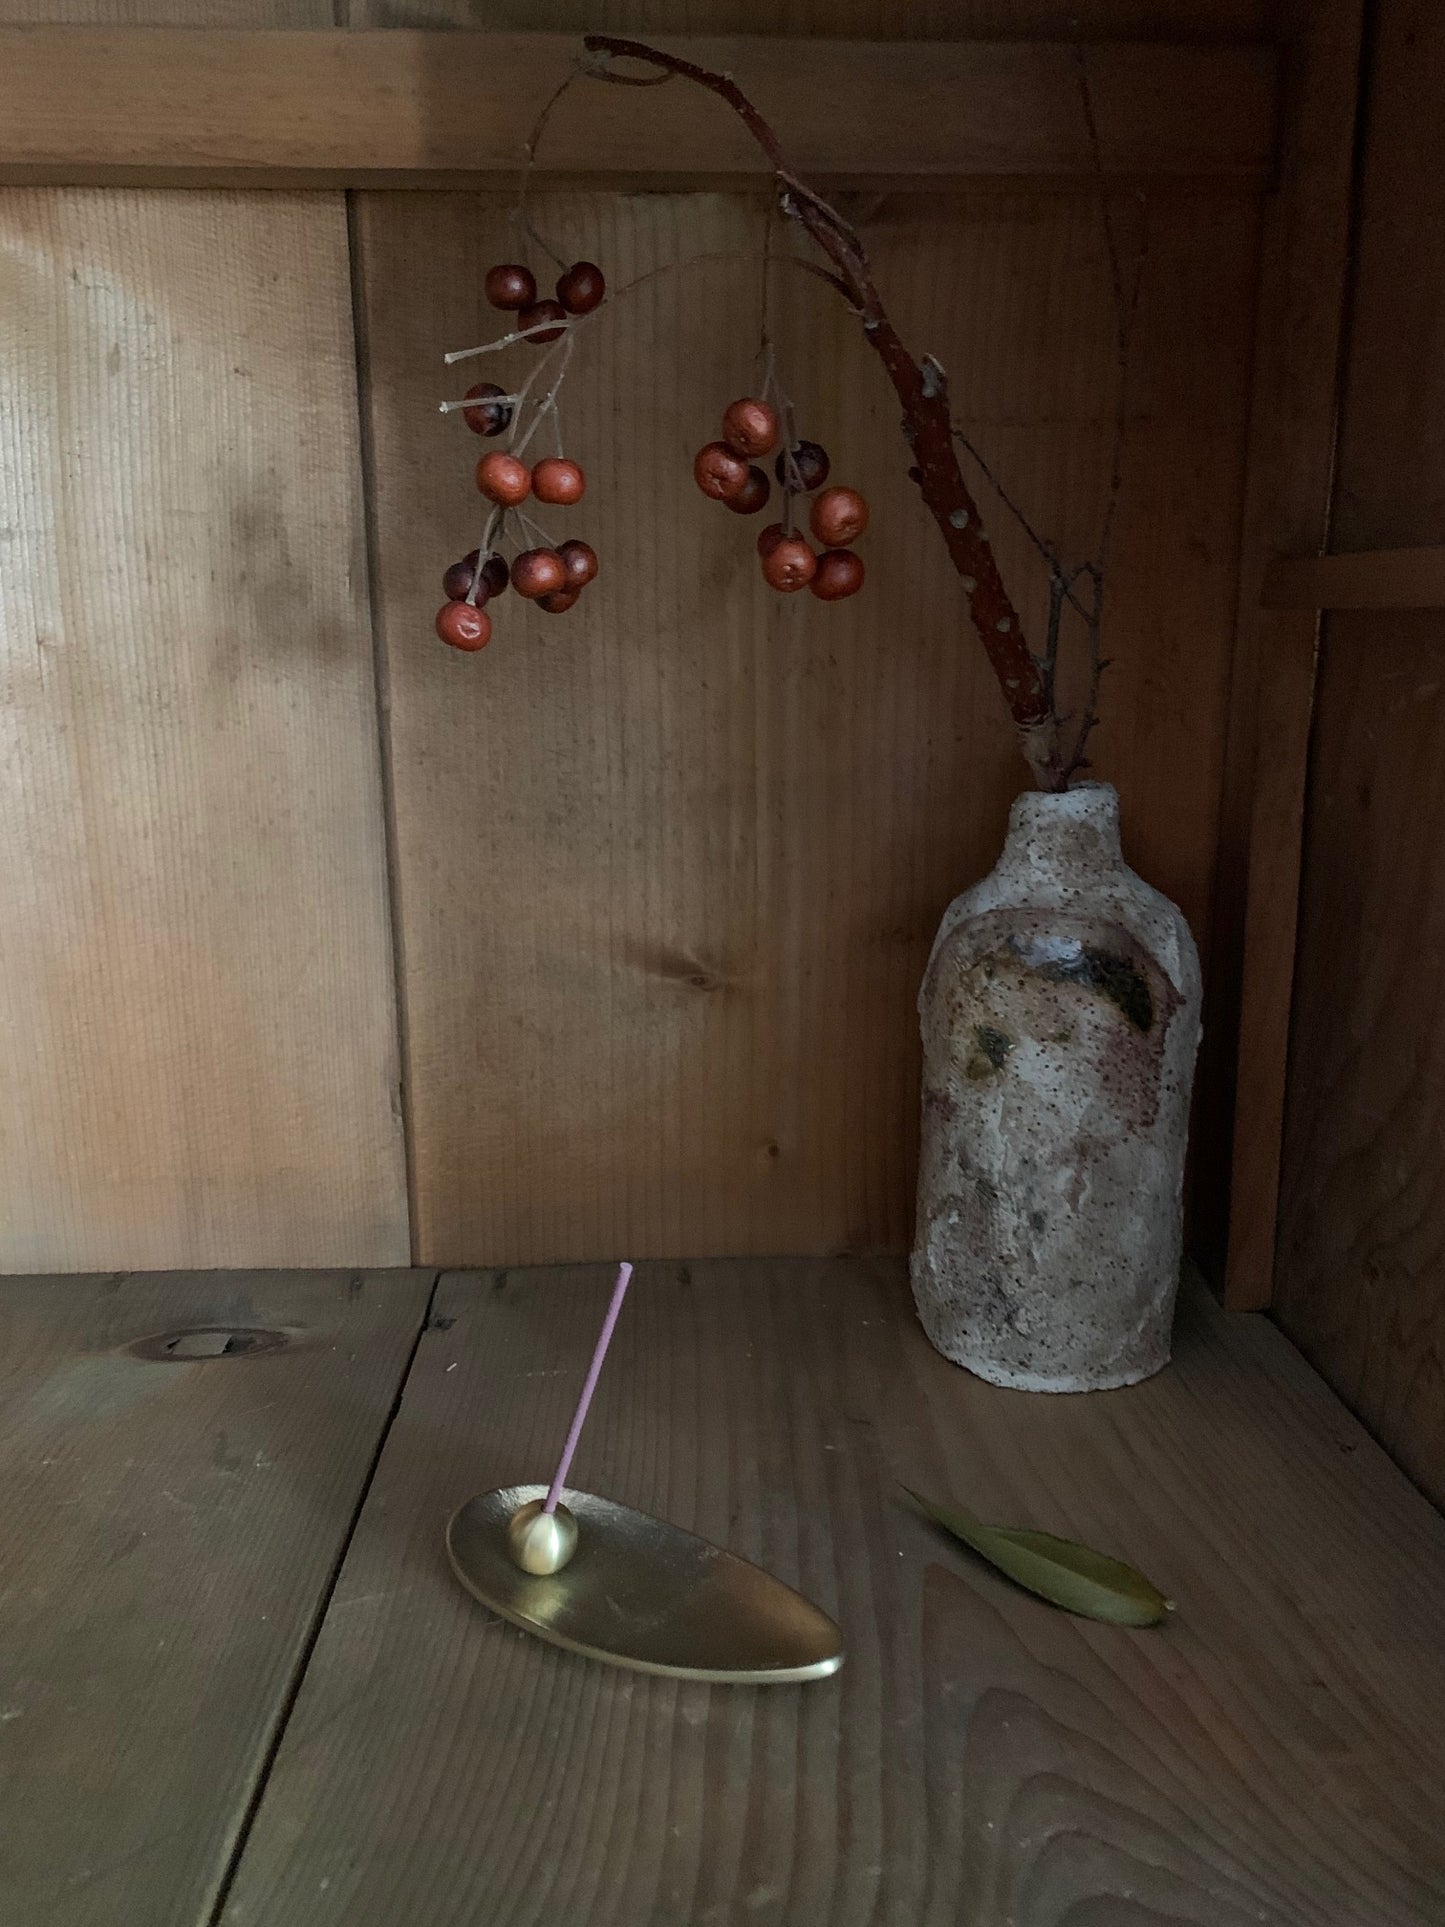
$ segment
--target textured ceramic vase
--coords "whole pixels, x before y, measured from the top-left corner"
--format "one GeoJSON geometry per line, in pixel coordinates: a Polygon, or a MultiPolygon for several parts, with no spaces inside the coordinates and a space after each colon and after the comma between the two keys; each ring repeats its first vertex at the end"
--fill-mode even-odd
{"type": "Polygon", "coordinates": [[[1038,1391],[1100,1390],[1138,1382],[1166,1365],[1181,1252],[1181,1200],[1191,1084],[1200,1031],[1200,974],[1195,944],[1180,910],[1131,871],[1122,859],[1116,790],[1092,783],[1061,794],[1027,793],[1015,800],[1004,852],[994,872],[953,902],[943,919],[920,993],[924,1057],[923,1132],[913,1286],[920,1317],[932,1342],[945,1356],[997,1384],[1038,1391]]]}

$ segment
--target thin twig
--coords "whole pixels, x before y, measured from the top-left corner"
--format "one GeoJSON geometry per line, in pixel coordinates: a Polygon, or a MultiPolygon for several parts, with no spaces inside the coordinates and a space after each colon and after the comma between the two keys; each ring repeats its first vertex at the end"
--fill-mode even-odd
{"type": "Polygon", "coordinates": [[[1139,198],[1140,229],[1131,283],[1118,334],[1118,346],[1115,419],[1110,472],[1096,558],[1101,577],[1106,564],[1123,483],[1123,466],[1127,439],[1131,392],[1132,348],[1148,244],[1147,203],[1141,191],[1139,198]]]}
{"type": "Polygon", "coordinates": [[[1098,543],[1093,559],[1076,570],[1073,580],[1087,574],[1092,586],[1091,606],[1082,611],[1088,644],[1088,672],[1085,702],[1064,763],[1064,782],[1089,765],[1086,746],[1099,720],[1099,697],[1103,674],[1109,663],[1101,651],[1106,567],[1121,494],[1128,431],[1133,337],[1141,291],[1148,240],[1147,203],[1139,196],[1140,228],[1129,287],[1126,293],[1100,138],[1084,50],[1076,43],[1073,52],[1083,115],[1098,192],[1098,201],[1114,306],[1115,326],[1116,399],[1110,465],[1098,543]]]}
{"type": "MultiPolygon", "coordinates": [[[[614,304],[661,276],[686,270],[706,263],[725,262],[734,263],[752,256],[745,248],[707,251],[662,263],[609,291],[605,302],[585,316],[569,316],[565,322],[552,318],[535,323],[528,330],[516,330],[465,350],[451,351],[442,356],[444,364],[450,366],[464,360],[499,351],[548,331],[562,329],[574,334],[603,314],[614,304]]],[[[813,263],[785,254],[774,256],[775,263],[821,278],[837,291],[847,292],[837,278],[813,263]]],[[[442,413],[475,403],[454,402],[441,405],[442,413]]]]}
{"type": "Polygon", "coordinates": [[[759,357],[765,361],[770,374],[772,349],[770,328],[771,300],[772,234],[774,215],[774,208],[769,203],[764,215],[763,242],[761,255],[760,298],[759,357]]]}
{"type": "Polygon", "coordinates": [[[587,70],[580,60],[557,86],[543,107],[524,146],[525,156],[513,218],[535,245],[561,269],[565,269],[569,264],[543,237],[530,219],[527,209],[529,191],[539,146],[554,111],[568,90],[587,70]]]}
{"type": "Polygon", "coordinates": [[[1094,174],[1099,185],[1099,204],[1113,291],[1119,351],[1123,353],[1125,302],[1121,266],[1111,218],[1103,164],[1102,148],[1088,75],[1084,48],[1075,42],[1072,50],[1094,174]]]}
{"type": "Polygon", "coordinates": [[[487,519],[478,549],[478,559],[465,600],[472,606],[476,606],[478,593],[482,583],[482,567],[490,555],[495,552],[494,544],[499,541],[505,520],[505,509],[499,505],[492,508],[487,519]]]}
{"type": "Polygon", "coordinates": [[[1062,617],[1067,589],[1065,576],[1056,567],[1051,571],[1050,586],[1050,602],[1044,656],[1044,669],[1051,705],[1056,705],[1056,678],[1062,617]]]}
{"type": "Polygon", "coordinates": [[[538,429],[548,413],[556,409],[558,393],[566,375],[571,357],[573,342],[570,335],[556,346],[562,350],[560,365],[551,386],[544,397],[535,407],[531,423],[524,434],[511,446],[511,452],[520,458],[534,437],[538,429]]]}
{"type": "Polygon", "coordinates": [[[995,470],[963,429],[955,425],[952,433],[978,467],[1002,505],[1015,521],[1044,562],[1050,573],[1051,581],[1056,578],[1064,585],[1063,594],[1082,616],[1087,613],[1073,596],[1071,580],[1066,577],[1055,549],[1036,529],[1002,482],[995,470]]]}
{"type": "MultiPolygon", "coordinates": [[[[607,307],[629,295],[639,288],[664,275],[683,271],[703,264],[724,262],[733,263],[752,258],[752,249],[728,249],[707,251],[659,264],[609,292],[605,303],[587,316],[575,318],[574,325],[590,320],[604,312],[607,307]]],[[[847,288],[839,279],[817,264],[792,255],[774,253],[774,264],[792,268],[824,281],[853,305],[847,288]]]]}
{"type": "Polygon", "coordinates": [[[554,547],[553,536],[524,510],[519,507],[514,511],[523,527],[534,535],[544,547],[554,547]]]}

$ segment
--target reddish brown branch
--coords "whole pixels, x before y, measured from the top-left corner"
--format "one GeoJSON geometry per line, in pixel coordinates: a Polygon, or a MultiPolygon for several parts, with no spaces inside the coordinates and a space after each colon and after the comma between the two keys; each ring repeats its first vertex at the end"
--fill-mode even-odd
{"type": "Polygon", "coordinates": [[[605,34],[588,34],[584,43],[598,78],[622,80],[604,64],[613,59],[636,60],[699,85],[722,99],[744,122],[773,169],[780,209],[806,231],[831,264],[831,280],[861,319],[866,339],[882,362],[903,410],[902,427],[923,501],[937,523],[966,593],[969,614],[1020,734],[1024,753],[1041,787],[1059,789],[1067,782],[1059,722],[1040,660],[1032,653],[1018,614],[1004,586],[977,505],[959,464],[944,372],[930,357],[918,363],[902,342],[874,284],[863,243],[850,222],[795,174],[772,127],[731,78],[641,42],[605,34]]]}

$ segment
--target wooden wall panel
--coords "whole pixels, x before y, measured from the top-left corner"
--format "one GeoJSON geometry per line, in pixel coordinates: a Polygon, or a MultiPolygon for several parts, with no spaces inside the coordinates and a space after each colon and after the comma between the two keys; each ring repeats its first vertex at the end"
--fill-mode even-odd
{"type": "MultiPolygon", "coordinates": [[[[605,572],[577,613],[558,621],[504,601],[486,654],[460,659],[430,638],[441,567],[479,537],[473,438],[434,407],[476,371],[442,372],[440,353],[496,331],[479,293],[485,263],[511,250],[499,202],[445,195],[360,199],[380,592],[392,734],[405,995],[411,1044],[418,1254],[424,1262],[513,1262],[631,1252],[820,1250],[907,1244],[917,1093],[912,1001],[935,924],[948,898],[991,864],[1021,771],[936,533],[917,510],[889,392],[848,316],[812,280],[794,276],[780,305],[780,354],[805,427],[833,447],[837,475],[865,481],[875,497],[868,593],[847,606],[771,598],[757,580],[752,531],[695,495],[688,464],[726,400],[750,385],[757,334],[759,209],[739,198],[541,197],[537,214],[561,245],[599,258],[617,285],[681,256],[720,255],[619,299],[584,335],[566,394],[568,439],[593,479],[572,527],[597,542],[605,572]]],[[[1151,206],[1131,456],[1117,551],[1108,727],[1098,737],[1099,771],[1122,785],[1131,855],[1206,931],[1218,800],[1257,224],[1250,202],[1196,195],[1151,206]]],[[[878,272],[906,334],[953,370],[956,398],[1031,512],[1070,549],[1090,544],[1109,453],[1113,337],[1097,210],[1087,195],[991,195],[948,203],[901,199],[861,210],[878,272]]],[[[1021,540],[995,515],[998,546],[1011,577],[1027,567],[1021,540]]],[[[1037,622],[1043,583],[1024,598],[1037,622]]]]}
{"type": "Polygon", "coordinates": [[[1433,827],[1445,813],[1445,616],[1438,612],[1351,613],[1329,619],[1314,743],[1276,1302],[1282,1324],[1438,1503],[1445,1503],[1445,929],[1445,850],[1433,827]]]}
{"type": "MultiPolygon", "coordinates": [[[[846,322],[809,283],[789,293],[783,326],[800,400],[858,399],[827,436],[879,499],[870,596],[847,610],[779,607],[752,580],[748,534],[689,496],[685,460],[723,398],[746,384],[755,326],[754,268],[718,263],[640,293],[571,384],[607,571],[587,618],[528,634],[515,608],[482,664],[445,657],[428,635],[437,567],[476,537],[462,430],[437,424],[438,353],[478,325],[475,268],[501,211],[455,197],[363,202],[378,530],[411,1013],[423,1254],[458,1262],[637,1251],[814,1249],[907,1242],[915,1119],[911,999],[941,904],[991,860],[1018,770],[936,542],[903,479],[891,403],[846,322]]],[[[366,654],[340,201],[7,194],[6,333],[26,341],[2,459],[26,561],[5,576],[14,782],[0,816],[24,906],[0,991],[9,1092],[0,1266],[384,1262],[407,1256],[374,731],[366,654]],[[76,529],[100,549],[77,590],[62,567],[76,529]],[[31,643],[58,610],[68,625],[59,666],[31,643]],[[93,378],[97,344],[119,349],[124,390],[93,378]],[[105,634],[105,664],[70,654],[75,627],[105,634]],[[96,276],[140,309],[116,334],[96,276]]],[[[1153,211],[1138,422],[1118,551],[1114,687],[1099,768],[1123,784],[1135,859],[1204,925],[1210,885],[1256,214],[1247,200],[1172,198],[1153,211]]],[[[1079,197],[874,204],[869,233],[910,330],[976,379],[968,406],[1037,516],[1068,541],[1084,543],[1108,448],[1107,309],[1096,213],[1079,197]]],[[[0,19],[208,25],[470,25],[925,36],[1249,37],[1273,30],[1276,0],[1114,0],[1085,19],[1057,0],[602,0],[445,0],[2,0],[0,19]]],[[[550,218],[620,273],[680,254],[752,245],[758,212],[743,200],[569,199],[550,218]]]]}
{"type": "Polygon", "coordinates": [[[1083,39],[1130,38],[1190,39],[1267,37],[1275,30],[1281,0],[1096,0],[1085,10],[1074,0],[337,0],[344,24],[356,26],[453,26],[536,31],[609,31],[621,33],[759,33],[940,39],[971,37],[1083,39]]]}
{"type": "Polygon", "coordinates": [[[6,940],[0,983],[0,1265],[15,1270],[406,1262],[408,1251],[371,648],[364,566],[345,212],[340,198],[15,191],[0,194],[0,502],[4,779],[0,786],[6,940]]]}
{"type": "Polygon", "coordinates": [[[319,28],[335,25],[332,0],[0,0],[0,26],[39,24],[256,28],[276,27],[319,28]]]}
{"type": "Polygon", "coordinates": [[[1234,1050],[1207,1054],[1201,1065],[1198,1115],[1208,1123],[1195,1139],[1195,1249],[1232,1309],[1263,1309],[1271,1294],[1310,719],[1319,624],[1317,611],[1262,607],[1265,575],[1275,556],[1316,554],[1327,542],[1334,462],[1345,289],[1348,277],[1363,0],[1286,0],[1277,183],[1265,203],[1237,616],[1211,948],[1205,959],[1205,1024],[1216,1036],[1238,1040],[1234,1050]]]}
{"type": "MultiPolygon", "coordinates": [[[[1445,1012],[1439,991],[1445,951],[1445,871],[1436,834],[1445,800],[1445,615],[1393,612],[1336,614],[1326,621],[1312,762],[1276,1294],[1279,1316],[1289,1332],[1436,1501],[1445,1504],[1445,1206],[1445,1012]]],[[[1340,439],[1333,548],[1344,550],[1438,543],[1445,539],[1445,262],[1438,243],[1445,219],[1445,155],[1438,138],[1438,103],[1445,94],[1445,18],[1430,0],[1381,0],[1361,195],[1356,281],[1340,439]]]]}
{"type": "MultiPolygon", "coordinates": [[[[0,181],[10,185],[510,189],[540,104],[578,74],[578,35],[394,29],[212,29],[70,26],[0,28],[0,181]]],[[[1277,63],[1268,45],[1107,43],[1083,48],[1039,42],[841,40],[753,35],[668,38],[673,53],[732,76],[765,116],[787,124],[792,163],[811,179],[875,191],[980,178],[1074,182],[1100,171],[1116,191],[1137,181],[1261,189],[1272,169],[1277,63]],[[1095,113],[1092,130],[1081,97],[1081,65],[1095,113]]],[[[543,164],[554,185],[567,176],[594,189],[760,189],[769,177],[766,159],[740,119],[677,88],[653,92],[642,115],[633,89],[594,84],[578,87],[548,130],[543,164]]]]}

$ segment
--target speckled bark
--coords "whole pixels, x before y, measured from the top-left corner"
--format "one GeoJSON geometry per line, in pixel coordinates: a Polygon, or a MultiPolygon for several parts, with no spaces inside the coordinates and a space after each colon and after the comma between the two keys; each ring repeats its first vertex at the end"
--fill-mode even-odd
{"type": "Polygon", "coordinates": [[[1191,1085],[1200,1031],[1200,981],[1196,947],[1181,912],[1127,868],[1120,851],[1117,793],[1107,785],[1085,785],[1061,794],[1026,793],[1014,803],[1005,851],[996,869],[946,911],[919,996],[924,1048],[923,1146],[912,1285],[928,1337],[943,1354],[995,1383],[1047,1392],[1103,1389],[1137,1382],[1166,1364],[1181,1250],[1181,1195],[1191,1085]]]}

